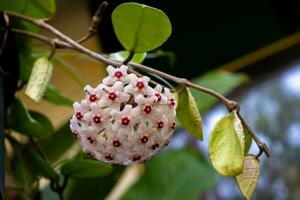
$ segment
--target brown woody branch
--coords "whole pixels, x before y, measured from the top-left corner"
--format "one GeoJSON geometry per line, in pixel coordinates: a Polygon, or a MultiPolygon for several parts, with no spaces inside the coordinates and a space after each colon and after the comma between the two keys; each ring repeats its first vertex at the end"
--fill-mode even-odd
{"type": "MultiPolygon", "coordinates": [[[[35,25],[48,31],[57,37],[53,39],[44,37],[40,35],[27,32],[23,30],[17,30],[18,33],[26,35],[45,42],[49,44],[53,44],[60,48],[68,48],[76,50],[85,54],[103,63],[117,67],[121,66],[123,64],[121,61],[115,60],[109,57],[92,51],[84,47],[77,42],[72,39],[53,27],[47,23],[42,19],[37,19],[17,13],[9,11],[5,11],[6,15],[18,18],[29,22],[35,25]]],[[[251,129],[239,112],[239,105],[238,103],[227,98],[221,94],[213,90],[196,84],[186,79],[177,77],[158,70],[144,65],[130,62],[129,61],[128,65],[135,68],[155,74],[171,81],[180,85],[192,88],[197,90],[208,94],[213,96],[221,101],[226,107],[229,112],[236,110],[242,122],[245,127],[249,132],[258,146],[260,150],[256,157],[259,157],[263,151],[269,158],[270,154],[266,144],[260,141],[260,140],[251,129]]],[[[82,39],[78,41],[81,42],[87,39],[82,39]]]]}

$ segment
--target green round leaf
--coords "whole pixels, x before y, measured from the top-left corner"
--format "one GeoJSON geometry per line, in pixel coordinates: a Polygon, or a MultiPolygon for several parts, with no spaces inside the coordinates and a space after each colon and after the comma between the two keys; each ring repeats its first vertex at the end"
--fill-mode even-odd
{"type": "Polygon", "coordinates": [[[120,5],[113,11],[112,16],[112,21],[115,33],[118,39],[123,46],[127,51],[138,53],[148,52],[149,51],[159,47],[166,41],[171,34],[171,24],[169,19],[165,13],[158,9],[141,4],[135,3],[125,3],[120,5]]]}
{"type": "Polygon", "coordinates": [[[210,138],[209,147],[209,155],[213,166],[221,175],[226,176],[235,176],[241,173],[243,168],[244,154],[244,146],[245,144],[243,134],[243,129],[236,129],[237,123],[240,122],[236,117],[234,111],[224,117],[218,121],[213,130],[210,138]]]}
{"type": "Polygon", "coordinates": [[[69,161],[62,166],[61,170],[63,174],[69,177],[74,178],[95,178],[103,176],[108,174],[112,171],[112,167],[108,165],[105,165],[98,161],[85,159],[77,159],[69,161]]]}
{"type": "Polygon", "coordinates": [[[253,195],[255,191],[259,176],[260,172],[260,164],[259,160],[254,157],[256,156],[250,155],[249,155],[245,157],[243,171],[241,174],[236,177],[236,180],[239,188],[245,199],[250,200],[253,195]]]}
{"type": "Polygon", "coordinates": [[[201,117],[197,107],[197,105],[194,98],[191,93],[189,89],[185,87],[182,92],[181,91],[178,95],[178,104],[176,110],[177,116],[183,128],[184,128],[194,136],[198,138],[199,140],[203,140],[202,129],[201,117]]]}
{"type": "MultiPolygon", "coordinates": [[[[129,55],[129,52],[127,51],[120,51],[118,52],[117,52],[109,54],[110,56],[111,57],[115,59],[120,61],[124,61],[129,55]]],[[[133,59],[132,57],[131,62],[140,63],[142,63],[144,60],[147,54],[148,53],[136,53],[138,54],[134,54],[133,59]]]]}

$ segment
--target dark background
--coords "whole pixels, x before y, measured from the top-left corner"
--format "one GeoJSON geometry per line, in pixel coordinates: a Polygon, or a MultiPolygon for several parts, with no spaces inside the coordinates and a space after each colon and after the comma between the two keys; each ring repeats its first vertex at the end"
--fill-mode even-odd
{"type": "MultiPolygon", "coordinates": [[[[218,0],[202,1],[191,1],[169,0],[161,1],[137,0],[136,2],[144,3],[161,9],[169,16],[173,27],[173,32],[171,37],[160,49],[174,52],[176,56],[176,63],[171,73],[190,78],[231,61],[255,50],[287,36],[299,30],[300,20],[300,1],[294,0],[260,0],[244,1],[234,0],[222,1],[218,0]],[[182,70],[182,68],[187,68],[190,70],[182,70]]],[[[109,1],[109,8],[99,29],[102,44],[105,51],[110,52],[118,51],[122,48],[114,35],[111,23],[110,14],[117,5],[127,1],[119,1],[109,1]]],[[[92,13],[98,8],[99,0],[91,0],[90,2],[92,13]]],[[[273,66],[264,66],[265,69],[269,69],[273,66]]],[[[156,65],[146,60],[147,64],[156,65]]],[[[253,68],[252,72],[256,70],[262,70],[253,68]]]]}

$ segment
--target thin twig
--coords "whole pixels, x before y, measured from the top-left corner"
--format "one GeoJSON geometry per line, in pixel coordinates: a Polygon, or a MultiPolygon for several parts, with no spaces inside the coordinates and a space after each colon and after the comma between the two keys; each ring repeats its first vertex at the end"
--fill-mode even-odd
{"type": "Polygon", "coordinates": [[[58,48],[67,48],[72,49],[73,47],[71,45],[56,38],[50,38],[36,33],[30,32],[25,30],[12,28],[13,29],[10,29],[12,32],[26,36],[39,40],[47,44],[52,48],[53,45],[57,46],[55,47],[58,48]]]}
{"type": "Polygon", "coordinates": [[[4,50],[7,40],[8,36],[8,31],[7,29],[4,33],[1,47],[0,48],[0,55],[1,55],[3,50],[4,50]]]}
{"type": "Polygon", "coordinates": [[[249,133],[252,137],[256,143],[259,148],[259,153],[255,156],[258,158],[262,153],[263,152],[265,153],[267,157],[270,157],[270,152],[266,144],[260,141],[260,140],[257,136],[252,130],[248,124],[247,124],[245,120],[238,111],[237,114],[240,119],[242,123],[248,131],[249,133]]]}
{"type": "MultiPolygon", "coordinates": [[[[44,19],[37,19],[17,13],[9,11],[4,12],[9,16],[15,17],[29,22],[35,25],[48,31],[53,34],[61,40],[55,39],[54,43],[65,45],[67,42],[66,48],[70,48],[81,52],[103,63],[117,67],[121,66],[123,64],[122,62],[92,51],[84,47],[72,39],[50,25],[46,23],[44,19]]],[[[197,90],[211,95],[220,100],[226,107],[229,112],[234,109],[239,110],[239,105],[238,103],[227,98],[221,94],[215,91],[205,87],[196,84],[186,79],[177,77],[155,69],[141,64],[133,63],[129,62],[128,65],[135,68],[148,72],[152,73],[174,82],[182,86],[189,87],[197,90]]],[[[261,151],[263,151],[268,156],[270,155],[267,146],[262,142],[260,140],[254,133],[250,128],[240,114],[238,114],[245,127],[249,132],[257,144],[261,151]]],[[[40,39],[43,37],[34,37],[40,39]]]]}
{"type": "Polygon", "coordinates": [[[101,21],[106,10],[108,6],[108,3],[105,1],[103,1],[100,5],[99,7],[92,18],[92,20],[88,29],[88,32],[80,39],[76,42],[80,44],[86,41],[92,37],[98,32],[98,28],[101,21]]]}

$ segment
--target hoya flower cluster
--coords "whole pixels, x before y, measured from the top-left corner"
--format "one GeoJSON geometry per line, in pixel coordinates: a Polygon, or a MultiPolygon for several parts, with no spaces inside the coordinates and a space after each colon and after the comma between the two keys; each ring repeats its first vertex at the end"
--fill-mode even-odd
{"type": "Polygon", "coordinates": [[[119,69],[112,66],[107,67],[108,76],[95,88],[88,86],[85,87],[86,98],[79,103],[75,101],[74,105],[75,113],[71,120],[71,129],[74,135],[78,140],[84,151],[96,159],[113,164],[122,164],[127,165],[136,162],[142,162],[149,159],[163,147],[167,145],[175,129],[175,110],[176,104],[175,99],[168,88],[164,88],[160,85],[156,85],[154,88],[149,85],[150,78],[145,76],[139,77],[133,73],[129,74],[127,65],[122,65],[119,69]]]}

